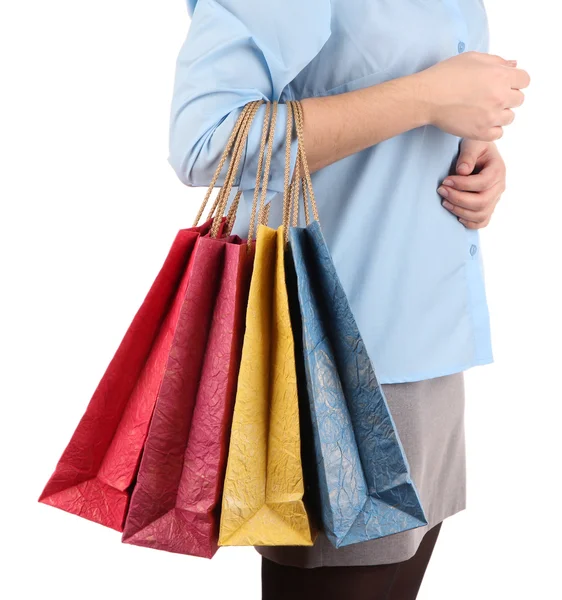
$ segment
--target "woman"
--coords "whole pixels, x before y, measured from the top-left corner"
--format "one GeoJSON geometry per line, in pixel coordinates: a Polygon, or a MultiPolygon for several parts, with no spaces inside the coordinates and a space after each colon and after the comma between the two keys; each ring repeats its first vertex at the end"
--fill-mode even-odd
{"type": "MultiPolygon", "coordinates": [[[[464,369],[493,362],[478,230],[488,224],[505,185],[505,167],[494,143],[514,118],[513,108],[520,106],[530,77],[513,62],[488,54],[488,20],[481,0],[283,0],[190,0],[191,28],[178,57],[172,112],[169,161],[182,181],[189,186],[207,186],[241,108],[251,100],[263,99],[280,101],[269,187],[270,223],[281,223],[286,99],[302,99],[306,153],[311,167],[323,232],[396,423],[428,521],[428,526],[336,550],[322,533],[313,547],[257,547],[262,556],[263,599],[306,598],[313,592],[320,598],[408,600],[415,598],[443,520],[465,508],[464,369]]],[[[262,105],[249,135],[240,183],[242,190],[253,190],[264,109],[262,105]]],[[[246,193],[236,227],[247,225],[252,193],[246,193]]]]}

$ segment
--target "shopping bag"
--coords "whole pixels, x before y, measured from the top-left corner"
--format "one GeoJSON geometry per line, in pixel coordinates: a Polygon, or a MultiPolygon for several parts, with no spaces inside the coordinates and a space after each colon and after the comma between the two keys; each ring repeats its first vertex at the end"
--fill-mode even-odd
{"type": "MultiPolygon", "coordinates": [[[[213,228],[210,235],[199,238],[192,262],[192,274],[183,302],[180,320],[176,330],[143,453],[122,537],[123,542],[162,550],[211,558],[217,550],[219,504],[223,481],[244,328],[244,322],[254,255],[253,247],[237,236],[213,237],[213,228]]],[[[230,169],[218,198],[217,215],[222,215],[233,184],[251,122],[260,103],[247,116],[237,138],[230,169]]],[[[235,203],[222,223],[225,235],[229,233],[236,213],[235,203]]]]}
{"type": "Polygon", "coordinates": [[[210,228],[209,222],[202,227],[180,230],[156,279],[128,329],[120,345],[92,397],[83,416],[39,498],[40,502],[56,507],[122,532],[132,484],[152,413],[165,362],[179,308],[177,293],[180,282],[185,286],[189,274],[187,266],[198,238],[210,228]]]}
{"type": "Polygon", "coordinates": [[[304,490],[301,457],[298,403],[294,350],[284,273],[284,235],[282,227],[276,230],[260,225],[257,236],[255,261],[251,284],[246,326],[225,479],[221,515],[219,545],[312,545],[313,535],[303,499],[304,490]]]}
{"type": "Polygon", "coordinates": [[[195,254],[192,281],[212,282],[212,286],[192,285],[184,299],[180,321],[175,336],[147,438],[122,538],[124,542],[180,553],[211,557],[216,551],[216,510],[220,495],[242,340],[247,293],[253,255],[247,253],[245,244],[230,244],[220,240],[201,238],[195,254]]]}
{"type": "MultiPolygon", "coordinates": [[[[222,502],[219,545],[311,545],[316,535],[303,500],[304,490],[295,353],[285,276],[285,246],[286,238],[283,225],[277,231],[260,223],[257,234],[256,253],[250,288],[245,331],[222,502]]],[[[290,142],[290,122],[292,115],[288,112],[288,145],[290,142]]],[[[262,193],[261,216],[266,214],[262,193]]],[[[284,197],[284,205],[288,200],[287,188],[284,197]]]]}
{"type": "Polygon", "coordinates": [[[374,539],[426,525],[427,521],[415,485],[411,479],[407,459],[382,389],[379,384],[320,228],[302,140],[302,114],[296,102],[294,109],[299,137],[299,157],[304,171],[303,182],[305,202],[310,198],[315,219],[304,228],[292,226],[289,232],[290,247],[297,279],[298,299],[302,321],[304,357],[316,459],[322,521],[326,535],[336,547],[374,539]]]}
{"type": "MultiPolygon", "coordinates": [[[[39,501],[62,509],[115,529],[122,532],[131,493],[158,392],[162,382],[173,337],[180,314],[183,296],[192,274],[192,258],[197,242],[215,228],[215,237],[229,232],[222,217],[209,220],[202,226],[197,226],[209,196],[209,192],[202,205],[194,227],[179,231],[164,264],[99,384],[80,422],[41,495],[39,501]]],[[[234,145],[238,134],[249,115],[250,105],[242,112],[221,159],[221,168],[234,145]]]]}

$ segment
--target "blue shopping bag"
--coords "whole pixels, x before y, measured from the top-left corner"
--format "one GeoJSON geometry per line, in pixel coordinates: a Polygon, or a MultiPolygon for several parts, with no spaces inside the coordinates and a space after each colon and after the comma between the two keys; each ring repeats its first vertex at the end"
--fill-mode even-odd
{"type": "Polygon", "coordinates": [[[312,427],[319,492],[320,511],[324,532],[336,547],[374,539],[423,526],[427,522],[417,490],[410,476],[408,463],[383,391],[379,384],[319,225],[316,219],[305,228],[291,227],[289,234],[290,242],[289,251],[294,267],[302,327],[303,358],[312,427]]]}

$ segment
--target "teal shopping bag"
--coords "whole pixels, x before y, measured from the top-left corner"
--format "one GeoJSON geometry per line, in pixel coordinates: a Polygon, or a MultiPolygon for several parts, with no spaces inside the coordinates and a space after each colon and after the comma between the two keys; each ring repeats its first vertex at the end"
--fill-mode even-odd
{"type": "MultiPolygon", "coordinates": [[[[312,426],[321,518],[326,535],[336,547],[379,538],[423,526],[427,522],[416,487],[411,478],[407,459],[386,400],[367,352],[319,225],[313,192],[302,142],[302,116],[299,102],[293,103],[299,137],[299,156],[303,171],[303,195],[309,197],[315,219],[311,220],[307,209],[307,228],[291,227],[289,231],[289,254],[294,270],[301,321],[304,370],[312,426]]],[[[300,195],[297,190],[295,205],[300,195]]]]}

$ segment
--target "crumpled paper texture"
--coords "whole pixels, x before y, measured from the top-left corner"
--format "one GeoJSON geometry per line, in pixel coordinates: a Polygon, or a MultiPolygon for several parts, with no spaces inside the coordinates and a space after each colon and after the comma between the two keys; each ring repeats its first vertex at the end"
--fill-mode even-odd
{"type": "Polygon", "coordinates": [[[162,378],[180,304],[177,298],[178,286],[186,286],[189,276],[187,266],[198,238],[208,232],[211,223],[207,222],[202,226],[179,231],[157,277],[132,322],[92,397],[84,414],[40,497],[39,501],[80,516],[122,532],[130,495],[130,489],[135,476],[162,378]]]}
{"type": "Polygon", "coordinates": [[[254,267],[250,289],[241,362],[224,487],[220,526],[219,545],[312,545],[313,537],[308,515],[303,502],[304,487],[301,457],[299,415],[294,347],[285,280],[283,227],[276,230],[260,225],[258,229],[254,267]]]}
{"type": "Polygon", "coordinates": [[[123,542],[179,553],[211,558],[217,550],[219,502],[223,484],[233,407],[241,353],[245,314],[254,254],[234,236],[225,241],[201,238],[193,258],[192,275],[182,303],[182,314],[175,334],[165,375],[158,397],[123,534],[123,542]]]}
{"type": "Polygon", "coordinates": [[[330,541],[337,547],[378,538],[422,526],[427,523],[418,493],[410,477],[409,466],[384,395],[376,376],[318,223],[316,220],[306,228],[290,228],[290,243],[298,284],[298,296],[303,326],[303,344],[310,410],[313,428],[323,528],[330,541]]]}

